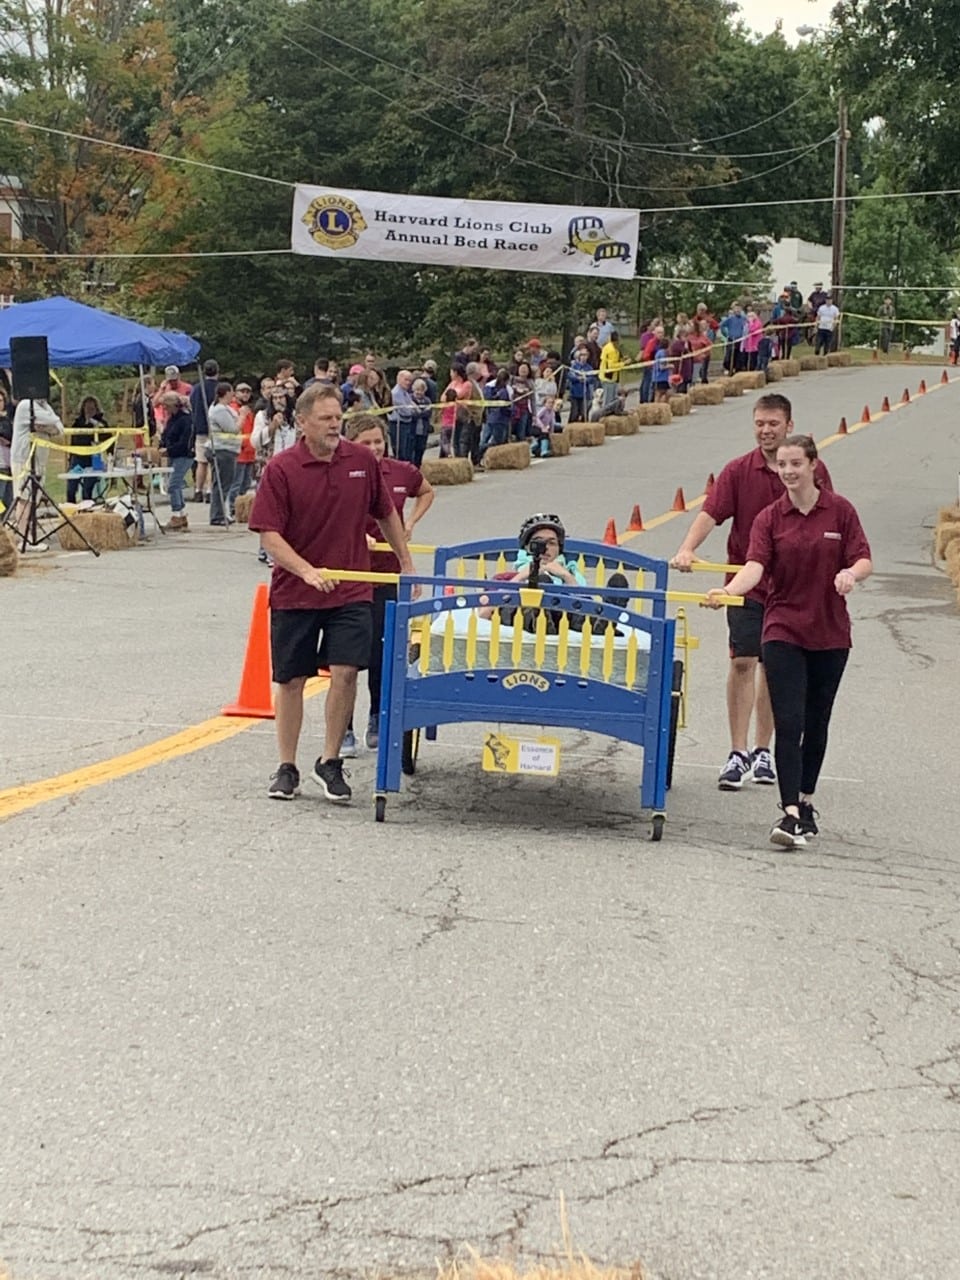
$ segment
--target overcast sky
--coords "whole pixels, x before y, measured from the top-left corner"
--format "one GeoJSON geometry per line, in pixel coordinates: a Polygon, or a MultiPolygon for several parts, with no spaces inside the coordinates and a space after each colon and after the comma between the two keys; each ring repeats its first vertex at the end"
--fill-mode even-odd
{"type": "Polygon", "coordinates": [[[777,19],[781,19],[785,38],[791,43],[797,42],[796,27],[805,24],[816,26],[827,22],[834,0],[764,0],[739,0],[742,18],[747,26],[762,34],[768,34],[774,30],[777,19]]]}

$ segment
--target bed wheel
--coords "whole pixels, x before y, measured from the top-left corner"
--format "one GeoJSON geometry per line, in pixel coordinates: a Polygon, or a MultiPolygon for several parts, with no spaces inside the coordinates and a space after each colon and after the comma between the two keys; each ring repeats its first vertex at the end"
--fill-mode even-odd
{"type": "Polygon", "coordinates": [[[375,798],[375,818],[376,822],[383,823],[385,819],[386,800],[386,796],[378,794],[375,798]]]}
{"type": "Polygon", "coordinates": [[[650,839],[653,842],[661,842],[665,820],[665,815],[658,813],[653,815],[652,820],[650,839]]]}

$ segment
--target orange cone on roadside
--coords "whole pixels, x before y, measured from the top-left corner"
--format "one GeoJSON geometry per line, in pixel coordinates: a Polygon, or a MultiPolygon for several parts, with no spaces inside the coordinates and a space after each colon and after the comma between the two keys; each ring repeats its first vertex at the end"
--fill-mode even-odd
{"type": "Polygon", "coordinates": [[[639,506],[635,504],[631,514],[628,527],[630,531],[643,531],[644,528],[641,513],[639,506]]]}
{"type": "Polygon", "coordinates": [[[910,404],[910,396],[909,389],[905,387],[901,400],[901,404],[910,404]]]}
{"type": "Polygon", "coordinates": [[[705,483],[704,492],[709,495],[716,482],[714,474],[711,472],[708,476],[705,483]]]}
{"type": "Polygon", "coordinates": [[[838,434],[845,435],[843,434],[848,434],[848,429],[847,422],[845,417],[841,417],[840,423],[838,429],[838,434]]]}
{"type": "Polygon", "coordinates": [[[257,586],[251,618],[239,692],[236,702],[222,708],[221,715],[228,716],[272,719],[275,715],[272,696],[271,681],[269,599],[268,587],[264,582],[257,586]]]}
{"type": "Polygon", "coordinates": [[[946,368],[942,372],[940,382],[941,380],[941,384],[948,384],[950,380],[946,368]]]}
{"type": "Polygon", "coordinates": [[[921,380],[918,390],[918,394],[926,394],[927,390],[925,380],[921,380]]]}
{"type": "Polygon", "coordinates": [[[881,408],[881,412],[890,412],[890,404],[888,396],[884,396],[881,408]]]}
{"type": "Polygon", "coordinates": [[[871,419],[869,406],[864,406],[860,421],[862,423],[869,423],[871,419]]]}
{"type": "Polygon", "coordinates": [[[686,511],[686,503],[682,488],[678,488],[675,495],[672,508],[675,511],[686,511]]]}
{"type": "Polygon", "coordinates": [[[609,545],[618,546],[618,538],[614,519],[610,518],[607,523],[602,540],[605,545],[609,545]]]}

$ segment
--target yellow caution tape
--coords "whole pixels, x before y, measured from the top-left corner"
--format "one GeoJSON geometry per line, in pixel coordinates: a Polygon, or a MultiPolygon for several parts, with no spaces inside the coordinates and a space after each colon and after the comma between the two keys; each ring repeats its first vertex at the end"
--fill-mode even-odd
{"type": "Polygon", "coordinates": [[[102,454],[115,446],[119,436],[115,434],[100,444],[86,446],[71,444],[61,444],[36,435],[31,437],[34,446],[57,451],[63,453],[81,456],[92,456],[102,454]]]}

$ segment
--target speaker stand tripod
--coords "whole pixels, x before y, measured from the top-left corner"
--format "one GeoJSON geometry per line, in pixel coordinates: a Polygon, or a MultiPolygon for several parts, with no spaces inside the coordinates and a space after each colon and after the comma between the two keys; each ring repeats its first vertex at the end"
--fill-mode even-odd
{"type": "MultiPolygon", "coordinates": [[[[37,547],[63,527],[69,526],[76,536],[95,557],[99,557],[100,553],[73,521],[57,505],[44,486],[37,469],[35,448],[30,457],[29,471],[23,481],[19,492],[4,515],[2,523],[12,529],[22,554],[28,546],[37,547]],[[58,512],[59,522],[47,532],[40,531],[38,509],[42,499],[58,512]],[[21,528],[22,504],[27,504],[27,517],[21,528]]],[[[34,400],[30,399],[30,420],[31,436],[34,435],[35,421],[34,400]]]]}

